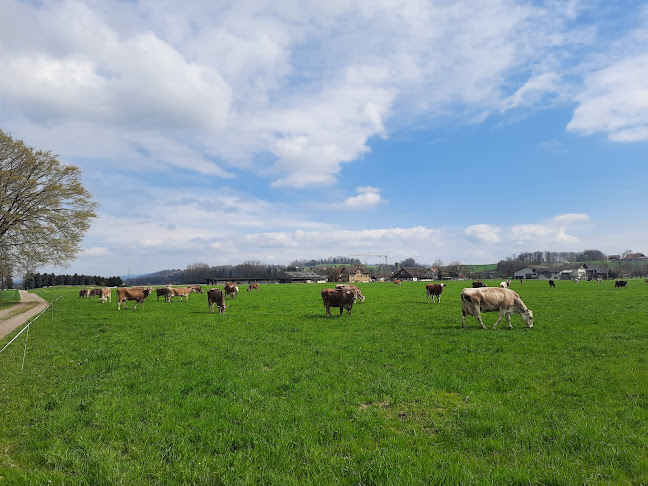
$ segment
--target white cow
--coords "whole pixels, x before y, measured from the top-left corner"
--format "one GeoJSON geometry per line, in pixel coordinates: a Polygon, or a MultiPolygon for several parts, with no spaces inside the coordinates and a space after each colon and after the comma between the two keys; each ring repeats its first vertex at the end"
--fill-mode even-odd
{"type": "Polygon", "coordinates": [[[515,291],[503,288],[466,288],[461,291],[462,313],[462,327],[465,328],[465,319],[466,315],[471,315],[475,317],[481,325],[483,329],[486,329],[481,317],[481,312],[499,311],[499,316],[493,327],[495,329],[498,323],[506,316],[509,328],[512,329],[510,316],[515,313],[519,314],[529,328],[533,327],[533,312],[529,310],[515,291]]]}
{"type": "Polygon", "coordinates": [[[354,298],[360,300],[360,302],[365,302],[365,297],[362,293],[358,286],[351,284],[336,284],[335,288],[338,289],[349,290],[354,293],[354,298]]]}

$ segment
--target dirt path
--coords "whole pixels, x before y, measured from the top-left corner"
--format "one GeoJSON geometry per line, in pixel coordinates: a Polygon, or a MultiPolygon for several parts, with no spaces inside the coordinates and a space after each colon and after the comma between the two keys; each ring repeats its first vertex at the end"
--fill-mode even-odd
{"type": "Polygon", "coordinates": [[[0,339],[10,333],[16,328],[28,321],[47,307],[48,302],[37,295],[23,290],[19,290],[21,301],[15,305],[9,308],[0,311],[0,339]]]}

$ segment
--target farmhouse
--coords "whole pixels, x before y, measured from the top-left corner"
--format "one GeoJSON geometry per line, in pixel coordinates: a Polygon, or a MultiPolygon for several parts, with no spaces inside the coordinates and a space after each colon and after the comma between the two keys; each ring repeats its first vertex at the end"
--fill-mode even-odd
{"type": "Polygon", "coordinates": [[[370,273],[368,269],[361,265],[354,265],[349,267],[342,266],[335,269],[328,277],[329,282],[344,283],[361,283],[370,281],[370,273]]]}
{"type": "Polygon", "coordinates": [[[582,263],[572,263],[561,266],[548,267],[546,266],[530,266],[524,267],[514,272],[514,278],[519,280],[528,279],[551,280],[591,279],[596,278],[607,278],[607,271],[598,266],[589,265],[582,263]]]}
{"type": "Polygon", "coordinates": [[[438,278],[438,273],[435,268],[404,267],[394,272],[390,277],[390,280],[410,280],[414,281],[419,280],[434,280],[438,278]]]}
{"type": "Polygon", "coordinates": [[[628,260],[632,261],[643,260],[647,260],[648,258],[642,253],[631,253],[627,255],[626,255],[623,260],[629,261],[628,260]]]}

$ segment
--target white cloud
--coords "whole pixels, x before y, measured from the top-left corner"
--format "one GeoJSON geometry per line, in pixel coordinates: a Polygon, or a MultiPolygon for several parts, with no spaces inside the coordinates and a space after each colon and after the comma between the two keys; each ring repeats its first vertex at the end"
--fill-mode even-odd
{"type": "Polygon", "coordinates": [[[568,234],[567,231],[569,226],[581,222],[589,221],[589,216],[584,214],[563,214],[555,217],[544,223],[536,224],[526,224],[514,225],[511,230],[512,240],[518,244],[527,245],[533,245],[563,243],[575,243],[579,242],[578,237],[568,234]]]}
{"type": "Polygon", "coordinates": [[[464,232],[468,238],[476,241],[488,243],[498,243],[501,239],[500,235],[501,229],[499,227],[487,224],[479,224],[467,227],[464,232]]]}
{"type": "Polygon", "coordinates": [[[91,257],[92,256],[109,256],[111,253],[107,248],[103,247],[92,247],[83,250],[83,255],[91,257]]]}
{"type": "MultiPolygon", "coordinates": [[[[573,6],[530,7],[511,0],[457,4],[424,0],[364,3],[331,2],[325,6],[313,1],[289,7],[274,3],[166,5],[163,13],[156,4],[111,3],[99,9],[73,1],[31,6],[8,0],[5,10],[11,12],[0,25],[13,34],[0,39],[0,70],[11,75],[0,78],[0,101],[12,112],[39,124],[92,124],[103,129],[123,131],[112,138],[130,150],[135,142],[151,161],[220,177],[234,176],[224,165],[243,167],[270,179],[275,187],[303,188],[335,182],[344,165],[368,153],[370,137],[387,137],[390,124],[409,123],[421,114],[465,111],[472,118],[555,91],[556,76],[539,62],[530,76],[520,70],[528,63],[543,60],[549,50],[563,42],[561,18],[571,19],[573,6]],[[249,161],[262,152],[274,155],[275,164],[260,171],[249,161]],[[14,28],[7,19],[39,26],[37,37],[14,28]],[[521,79],[510,95],[501,87],[512,72],[521,79]]],[[[73,151],[78,142],[66,140],[64,151],[73,151]]]]}
{"type": "Polygon", "coordinates": [[[581,91],[574,99],[579,103],[566,129],[583,134],[607,133],[610,140],[622,142],[648,141],[648,88],[645,81],[648,77],[648,35],[646,34],[648,25],[648,8],[644,6],[635,13],[633,20],[638,27],[634,30],[620,34],[617,39],[587,59],[584,68],[584,84],[581,91]]]}
{"type": "Polygon", "coordinates": [[[537,245],[551,245],[563,243],[576,243],[580,241],[576,236],[568,234],[570,227],[589,221],[589,216],[585,214],[569,213],[556,216],[542,223],[530,223],[513,225],[507,228],[485,224],[472,225],[463,230],[464,235],[470,240],[478,243],[518,245],[530,247],[537,245]]]}
{"type": "Polygon", "coordinates": [[[631,141],[648,140],[648,88],[645,82],[648,77],[648,52],[620,60],[603,69],[593,73],[587,77],[584,92],[576,99],[580,102],[568,126],[568,130],[589,134],[596,132],[607,132],[612,140],[621,141],[631,141]]]}
{"type": "Polygon", "coordinates": [[[352,208],[360,208],[373,206],[386,201],[381,198],[380,189],[369,186],[362,186],[355,189],[358,195],[347,198],[342,204],[343,207],[352,208]]]}

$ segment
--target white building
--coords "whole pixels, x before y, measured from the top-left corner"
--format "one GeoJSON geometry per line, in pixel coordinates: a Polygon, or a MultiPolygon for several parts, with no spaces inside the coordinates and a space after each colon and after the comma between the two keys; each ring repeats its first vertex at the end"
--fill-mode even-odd
{"type": "Polygon", "coordinates": [[[514,279],[559,280],[582,279],[593,278],[597,278],[599,272],[597,268],[590,269],[585,263],[575,263],[566,265],[559,267],[543,267],[539,266],[535,267],[530,266],[524,267],[514,272],[514,279]]]}

